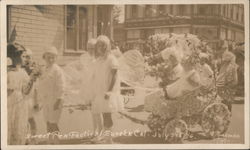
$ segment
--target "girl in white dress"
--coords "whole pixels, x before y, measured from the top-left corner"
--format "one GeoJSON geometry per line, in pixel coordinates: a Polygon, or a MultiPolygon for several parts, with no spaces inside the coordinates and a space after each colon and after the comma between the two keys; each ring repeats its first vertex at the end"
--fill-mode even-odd
{"type": "Polygon", "coordinates": [[[8,98],[7,96],[8,103],[7,101],[8,119],[8,144],[15,145],[21,145],[26,144],[26,139],[28,132],[28,100],[26,96],[28,95],[32,86],[31,80],[30,79],[28,75],[25,71],[25,70],[21,68],[22,63],[21,54],[22,56],[22,51],[18,51],[17,49],[9,53],[8,51],[8,58],[9,56],[12,61],[12,65],[11,69],[8,70],[7,77],[7,90],[8,98]]]}
{"type": "MultiPolygon", "coordinates": [[[[97,57],[94,68],[95,68],[93,76],[93,83],[92,81],[94,96],[91,108],[92,112],[96,114],[99,118],[99,122],[102,122],[105,133],[110,133],[113,125],[112,114],[113,112],[118,111],[119,100],[120,84],[118,77],[118,61],[115,56],[114,56],[110,53],[111,49],[110,41],[107,36],[102,35],[97,38],[96,49],[96,57],[97,57]]],[[[112,139],[110,134],[108,134],[106,143],[112,143],[112,139]]]]}
{"type": "MultiPolygon", "coordinates": [[[[96,39],[90,39],[87,44],[87,53],[82,55],[80,59],[84,67],[82,74],[82,82],[80,92],[80,97],[85,100],[84,101],[86,105],[91,105],[92,100],[94,99],[94,94],[93,96],[94,88],[93,90],[90,86],[92,85],[94,69],[95,61],[96,61],[95,54],[96,39]]],[[[102,120],[101,113],[97,113],[94,111],[92,111],[93,129],[94,133],[97,135],[101,132],[102,128],[102,120]]]]}
{"type": "Polygon", "coordinates": [[[43,55],[43,58],[46,64],[42,69],[42,72],[35,85],[36,85],[35,89],[36,91],[37,101],[42,104],[43,112],[45,121],[47,124],[47,132],[59,132],[58,122],[59,122],[62,111],[62,108],[65,91],[65,84],[64,75],[62,70],[56,63],[57,53],[57,49],[54,47],[51,47],[47,48],[43,55]]]}

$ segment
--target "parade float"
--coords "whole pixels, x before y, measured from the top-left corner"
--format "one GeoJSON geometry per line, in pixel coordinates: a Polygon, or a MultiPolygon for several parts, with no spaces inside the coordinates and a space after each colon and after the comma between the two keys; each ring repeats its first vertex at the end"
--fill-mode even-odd
{"type": "MultiPolygon", "coordinates": [[[[200,40],[197,36],[190,34],[157,34],[149,37],[146,43],[146,50],[148,53],[145,57],[146,76],[150,76],[156,79],[159,83],[158,87],[153,90],[153,89],[145,95],[144,106],[144,111],[151,113],[146,121],[144,121],[133,117],[123,113],[126,117],[135,122],[147,125],[152,133],[163,134],[165,135],[167,143],[177,143],[191,136],[193,127],[197,127],[197,125],[201,128],[205,136],[212,139],[218,137],[226,132],[229,126],[231,115],[226,105],[220,102],[222,99],[218,96],[216,86],[216,69],[211,80],[202,80],[208,83],[202,84],[205,86],[199,86],[193,90],[173,99],[167,97],[164,88],[171,84],[175,84],[179,79],[171,83],[167,78],[170,74],[171,70],[169,70],[169,62],[162,59],[156,56],[163,51],[171,51],[172,47],[176,51],[180,51],[178,53],[181,59],[181,63],[183,66],[187,65],[195,66],[200,63],[200,55],[205,53],[207,57],[207,61],[209,61],[213,55],[213,51],[208,47],[206,43],[200,40]]],[[[199,72],[199,69],[195,69],[199,72]]]]}
{"type": "MultiPolygon", "coordinates": [[[[231,114],[228,109],[227,106],[220,102],[223,100],[217,95],[216,80],[217,71],[214,70],[213,78],[208,80],[207,79],[203,80],[202,86],[199,86],[191,91],[187,92],[178,97],[172,99],[166,96],[164,88],[181,80],[181,78],[173,82],[168,79],[171,71],[168,60],[164,60],[157,56],[163,51],[178,51],[178,54],[181,59],[180,63],[184,66],[190,65],[195,66],[200,63],[200,59],[201,54],[206,54],[207,58],[208,64],[212,64],[211,62],[213,55],[213,51],[208,47],[206,43],[200,40],[196,35],[188,34],[157,34],[149,37],[145,46],[146,55],[142,56],[138,50],[129,50],[123,54],[118,58],[120,66],[119,69],[119,73],[121,80],[121,96],[124,100],[125,110],[119,113],[133,122],[148,126],[152,134],[159,134],[164,135],[167,143],[178,143],[183,140],[193,136],[193,129],[199,127],[203,132],[204,136],[212,139],[223,135],[229,127],[231,114]],[[144,110],[149,115],[146,120],[134,117],[126,112],[126,104],[131,100],[137,100],[133,97],[139,91],[145,91],[143,96],[138,97],[144,99],[144,110]],[[149,83],[153,84],[153,86],[145,85],[145,78],[149,77],[154,78],[149,83]]],[[[67,97],[76,101],[70,100],[71,104],[64,104],[72,113],[75,109],[82,110],[90,109],[86,106],[77,94],[77,83],[80,83],[79,73],[74,73],[75,70],[86,70],[86,61],[88,60],[83,58],[81,63],[75,62],[63,69],[68,71],[66,71],[69,78],[71,78],[69,85],[73,85],[74,89],[69,87],[67,97]]],[[[195,69],[199,72],[199,67],[195,69]]]]}

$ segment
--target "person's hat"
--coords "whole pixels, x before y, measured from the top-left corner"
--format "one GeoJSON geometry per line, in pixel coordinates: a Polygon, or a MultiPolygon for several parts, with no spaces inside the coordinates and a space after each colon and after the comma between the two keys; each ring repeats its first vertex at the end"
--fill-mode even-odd
{"type": "Polygon", "coordinates": [[[58,51],[57,51],[56,47],[52,46],[51,47],[47,47],[45,50],[44,54],[48,54],[47,53],[51,54],[58,55],[58,51]]]}

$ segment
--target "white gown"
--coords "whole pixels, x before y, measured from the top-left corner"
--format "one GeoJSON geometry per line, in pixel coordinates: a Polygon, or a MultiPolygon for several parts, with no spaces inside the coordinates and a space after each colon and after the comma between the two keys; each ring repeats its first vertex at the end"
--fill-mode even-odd
{"type": "Polygon", "coordinates": [[[92,88],[94,96],[92,102],[91,101],[92,104],[91,109],[93,113],[113,112],[118,110],[118,101],[116,97],[119,95],[120,86],[119,77],[117,76],[114,87],[113,88],[111,92],[111,95],[109,100],[105,100],[104,97],[105,97],[105,93],[109,90],[109,85],[110,87],[112,77],[111,70],[114,69],[118,69],[118,62],[116,58],[111,54],[106,58],[98,58],[95,63],[93,77],[91,80],[92,82],[92,88]]]}
{"type": "Polygon", "coordinates": [[[23,69],[20,69],[16,71],[12,71],[8,72],[7,83],[7,88],[15,91],[12,94],[7,97],[8,103],[7,101],[8,119],[8,144],[12,144],[17,145],[15,144],[21,145],[25,144],[25,137],[27,136],[28,132],[28,100],[26,96],[22,93],[22,88],[27,84],[29,80],[29,76],[28,75],[23,69]]]}

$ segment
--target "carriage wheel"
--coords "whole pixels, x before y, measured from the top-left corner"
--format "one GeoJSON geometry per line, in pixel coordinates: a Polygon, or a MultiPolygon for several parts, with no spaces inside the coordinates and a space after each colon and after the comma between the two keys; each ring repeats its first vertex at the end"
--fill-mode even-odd
{"type": "Polygon", "coordinates": [[[156,132],[158,133],[162,133],[163,130],[168,121],[168,120],[162,118],[158,115],[150,114],[148,117],[147,121],[147,125],[151,131],[151,132],[156,133],[156,132]]]}
{"type": "Polygon", "coordinates": [[[229,126],[230,122],[230,113],[226,105],[225,105],[221,103],[213,103],[206,107],[202,115],[202,120],[201,125],[203,130],[207,137],[211,138],[215,138],[218,137],[226,132],[229,126]]]}
{"type": "Polygon", "coordinates": [[[187,136],[188,132],[188,128],[186,122],[180,119],[174,119],[172,120],[168,123],[167,124],[163,132],[163,133],[165,136],[165,138],[166,142],[171,143],[181,143],[186,136],[187,136]]]}

